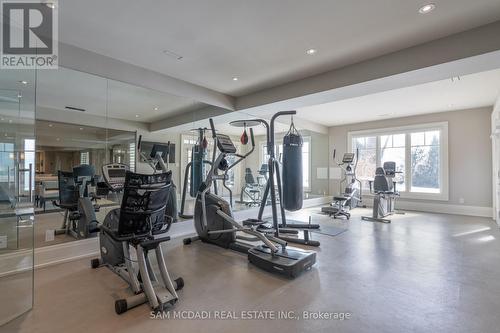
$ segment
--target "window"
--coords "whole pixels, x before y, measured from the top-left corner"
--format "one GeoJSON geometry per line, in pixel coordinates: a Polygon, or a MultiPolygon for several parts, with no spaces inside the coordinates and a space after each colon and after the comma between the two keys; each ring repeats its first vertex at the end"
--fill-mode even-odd
{"type": "Polygon", "coordinates": [[[435,193],[439,193],[440,189],[440,166],[440,131],[427,131],[425,132],[411,133],[411,191],[414,192],[435,193]]]}
{"type": "MultiPolygon", "coordinates": [[[[303,137],[302,156],[303,183],[304,190],[310,190],[311,186],[310,177],[311,172],[310,168],[311,162],[311,137],[303,137]]],[[[267,153],[267,147],[266,143],[261,143],[261,152],[260,161],[261,165],[268,162],[269,156],[267,153]]],[[[275,152],[276,158],[280,163],[282,162],[283,146],[282,141],[277,141],[276,143],[275,152]]]]}
{"type": "Polygon", "coordinates": [[[369,191],[369,181],[374,178],[376,166],[382,166],[385,161],[395,161],[398,173],[395,178],[397,188],[401,193],[402,197],[422,199],[448,200],[448,167],[447,144],[448,128],[446,123],[432,123],[413,126],[353,132],[348,134],[349,146],[352,152],[358,151],[359,155],[357,170],[357,177],[362,181],[364,193],[369,191]]]}
{"type": "Polygon", "coordinates": [[[89,152],[81,152],[80,155],[80,163],[81,165],[85,165],[89,164],[89,152]]]}
{"type": "Polygon", "coordinates": [[[135,172],[135,167],[136,159],[135,161],[136,155],[136,145],[135,141],[129,143],[129,168],[131,172],[135,172]]]}
{"type": "Polygon", "coordinates": [[[353,151],[358,151],[357,177],[362,182],[362,188],[367,189],[369,188],[369,180],[373,179],[377,162],[376,151],[376,144],[377,140],[376,136],[367,136],[365,137],[361,137],[355,138],[355,141],[353,143],[353,151]]]}

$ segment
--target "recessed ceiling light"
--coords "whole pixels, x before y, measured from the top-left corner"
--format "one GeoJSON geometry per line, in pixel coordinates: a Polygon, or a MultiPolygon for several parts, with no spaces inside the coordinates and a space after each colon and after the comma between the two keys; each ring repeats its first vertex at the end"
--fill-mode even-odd
{"type": "Polygon", "coordinates": [[[17,81],[20,83],[24,85],[27,85],[28,83],[28,81],[24,80],[20,81],[17,81]]]}
{"type": "Polygon", "coordinates": [[[56,141],[60,141],[60,138],[56,138],[56,141]]]}
{"type": "Polygon", "coordinates": [[[391,113],[379,114],[376,116],[380,117],[385,117],[394,115],[394,112],[389,112],[391,113]]]}
{"type": "Polygon", "coordinates": [[[420,6],[419,13],[422,14],[426,14],[432,12],[436,7],[436,5],[434,3],[430,3],[425,5],[421,7],[420,6]]]}
{"type": "Polygon", "coordinates": [[[160,109],[158,107],[154,107],[154,111],[158,111],[160,109]]]}
{"type": "Polygon", "coordinates": [[[238,77],[233,77],[232,80],[234,81],[238,81],[238,77]]]}
{"type": "Polygon", "coordinates": [[[313,55],[317,53],[317,50],[313,48],[306,50],[306,54],[311,55],[313,55]]]}
{"type": "Polygon", "coordinates": [[[80,129],[81,132],[83,129],[83,127],[78,128],[80,129]]]}
{"type": "Polygon", "coordinates": [[[47,126],[52,127],[53,127],[53,124],[50,124],[47,126]]]}
{"type": "Polygon", "coordinates": [[[0,119],[2,121],[4,121],[4,118],[2,116],[0,119]]]}
{"type": "Polygon", "coordinates": [[[10,123],[12,123],[12,120],[10,119],[7,121],[10,123]]]}
{"type": "Polygon", "coordinates": [[[134,116],[137,118],[139,118],[139,115],[137,114],[134,116]]]}
{"type": "Polygon", "coordinates": [[[183,58],[183,56],[179,54],[169,50],[163,50],[163,53],[167,56],[168,56],[177,60],[182,60],[183,58]]]}

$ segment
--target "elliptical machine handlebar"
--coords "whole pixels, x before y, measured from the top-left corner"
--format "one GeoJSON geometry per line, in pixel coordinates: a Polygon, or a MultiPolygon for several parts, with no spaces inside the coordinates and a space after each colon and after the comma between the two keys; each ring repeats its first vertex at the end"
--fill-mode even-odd
{"type": "Polygon", "coordinates": [[[212,133],[212,136],[215,140],[216,136],[216,133],[214,123],[212,118],[210,118],[209,121],[212,133]]]}

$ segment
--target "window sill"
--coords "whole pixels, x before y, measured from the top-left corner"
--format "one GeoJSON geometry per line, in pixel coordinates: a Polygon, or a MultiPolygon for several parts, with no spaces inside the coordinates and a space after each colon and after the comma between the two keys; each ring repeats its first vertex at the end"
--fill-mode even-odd
{"type": "MultiPolygon", "coordinates": [[[[400,199],[421,200],[442,201],[446,201],[450,200],[448,194],[444,193],[421,193],[411,192],[413,193],[405,192],[401,192],[400,195],[400,199]]],[[[375,196],[372,193],[368,192],[363,192],[363,196],[366,197],[371,197],[375,196]]]]}

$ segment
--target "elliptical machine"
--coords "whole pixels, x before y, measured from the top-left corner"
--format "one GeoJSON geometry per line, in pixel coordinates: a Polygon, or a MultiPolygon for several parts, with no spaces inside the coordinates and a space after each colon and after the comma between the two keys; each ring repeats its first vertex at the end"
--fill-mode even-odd
{"type": "MultiPolygon", "coordinates": [[[[133,296],[115,301],[115,310],[118,315],[132,308],[147,302],[155,312],[163,311],[167,306],[176,304],[178,297],[176,291],[183,288],[184,282],[182,277],[172,281],[168,272],[161,247],[161,243],[171,240],[169,236],[157,237],[169,231],[173,219],[166,217],[165,212],[172,183],[172,172],[149,175],[138,174],[126,171],[125,181],[123,187],[123,197],[120,208],[114,209],[107,214],[103,223],[97,226],[96,230],[100,230],[100,252],[101,258],[91,260],[91,268],[106,266],[128,283],[134,294],[133,296]],[[158,264],[161,280],[157,278],[152,268],[149,258],[148,253],[153,250],[158,264]],[[134,266],[130,251],[131,246],[136,249],[138,269],[134,266]]],[[[116,185],[116,190],[122,190],[116,185]]]]}
{"type": "MultiPolygon", "coordinates": [[[[211,166],[211,161],[207,160],[206,159],[208,144],[205,134],[206,128],[198,128],[194,130],[198,133],[198,138],[196,143],[192,148],[191,161],[187,164],[185,169],[180,211],[178,215],[182,218],[188,219],[193,218],[193,214],[186,214],[185,211],[186,196],[187,190],[189,187],[189,193],[192,198],[196,198],[199,189],[203,181],[206,172],[205,165],[211,166]],[[188,186],[188,178],[190,182],[188,186]]],[[[214,181],[214,191],[217,195],[217,185],[214,181]]]]}
{"type": "Polygon", "coordinates": [[[230,154],[238,158],[233,165],[240,162],[253,152],[255,145],[253,131],[250,127],[250,134],[252,147],[251,151],[243,155],[237,154],[236,149],[229,136],[216,132],[213,120],[209,119],[214,141],[214,148],[211,168],[206,179],[198,193],[195,206],[194,223],[198,236],[184,239],[184,244],[189,244],[193,241],[199,240],[232,250],[247,254],[249,262],[264,270],[294,278],[302,272],[311,268],[316,261],[316,253],[288,247],[286,242],[276,237],[259,232],[255,229],[265,221],[246,222],[244,227],[233,218],[230,204],[222,198],[210,192],[212,182],[218,180],[225,179],[226,173],[220,176],[217,170],[227,171],[229,167],[226,158],[230,154]],[[261,241],[263,245],[253,246],[238,240],[249,241],[261,241]],[[249,236],[236,235],[238,232],[248,234],[249,236]],[[220,154],[216,156],[219,149],[220,154]]]}
{"type": "Polygon", "coordinates": [[[357,207],[362,201],[362,183],[356,176],[356,171],[359,158],[359,149],[356,150],[356,153],[344,153],[341,163],[336,161],[336,149],[334,149],[333,156],[333,160],[344,172],[344,177],[340,183],[341,192],[344,184],[346,185],[339,196],[334,196],[332,202],[329,206],[321,208],[321,211],[335,218],[342,216],[350,220],[350,210],[357,207]]]}
{"type": "Polygon", "coordinates": [[[256,206],[260,205],[260,201],[262,192],[262,187],[260,183],[256,181],[253,175],[251,168],[245,168],[245,174],[244,179],[245,183],[241,190],[240,196],[240,200],[236,201],[236,203],[245,205],[248,207],[256,206]]]}

